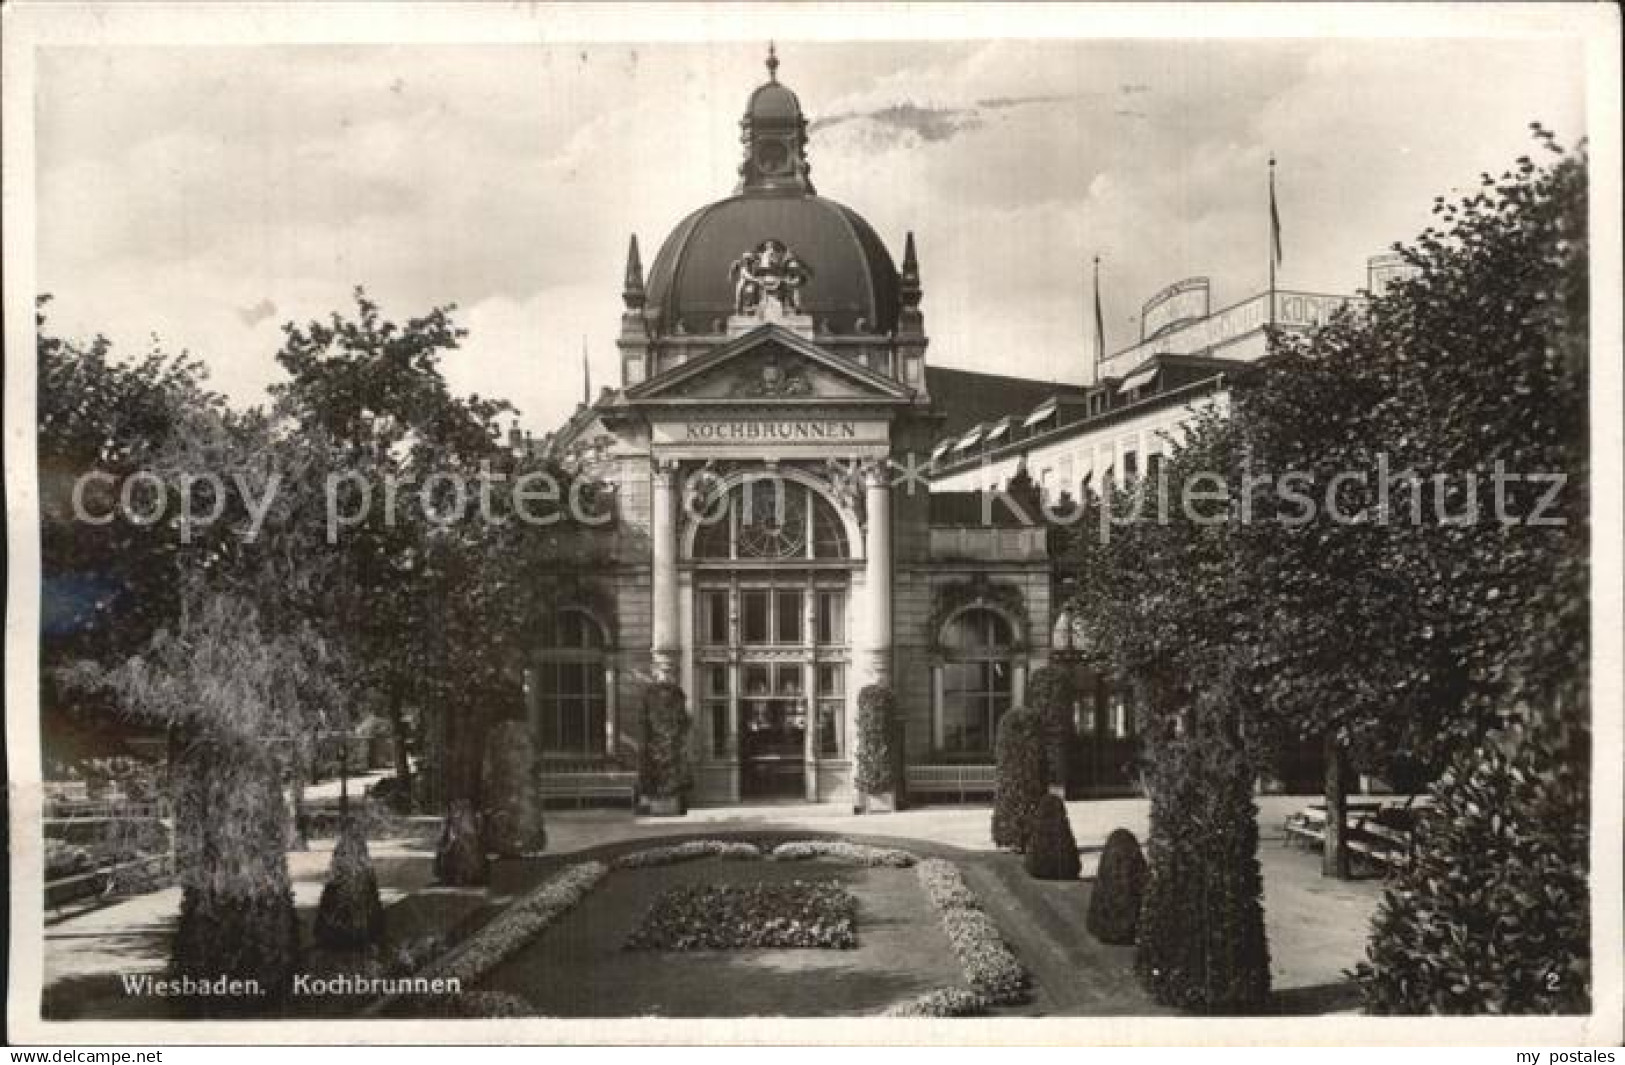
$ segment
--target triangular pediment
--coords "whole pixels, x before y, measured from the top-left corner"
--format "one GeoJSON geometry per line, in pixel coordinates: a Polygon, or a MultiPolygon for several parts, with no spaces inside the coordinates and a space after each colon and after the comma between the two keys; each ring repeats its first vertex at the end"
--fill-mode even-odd
{"type": "Polygon", "coordinates": [[[626,399],[632,403],[657,401],[736,402],[758,403],[825,401],[850,402],[907,402],[911,393],[899,383],[771,323],[733,340],[707,355],[627,390],[626,399]]]}

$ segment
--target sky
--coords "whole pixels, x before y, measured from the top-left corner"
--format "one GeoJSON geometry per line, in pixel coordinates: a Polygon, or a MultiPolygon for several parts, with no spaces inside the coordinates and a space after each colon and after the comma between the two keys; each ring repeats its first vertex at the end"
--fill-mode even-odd
{"type": "MultiPolygon", "coordinates": [[[[351,308],[350,290],[361,284],[398,320],[450,303],[471,335],[445,365],[454,389],[508,398],[537,435],[556,427],[581,398],[583,346],[595,387],[620,384],[616,340],[627,236],[638,235],[646,264],[684,214],[732,192],[739,158],[738,120],[749,92],[764,79],[765,42],[709,44],[141,46],[42,49],[36,83],[37,277],[58,336],[106,335],[131,355],[157,343],[204,360],[214,386],[241,404],[259,403],[274,380],[281,325],[351,308]]],[[[1571,145],[1585,133],[1582,55],[1573,39],[777,42],[781,80],[796,91],[811,125],[809,156],[817,191],[863,213],[900,261],[905,233],[916,233],[932,364],[1077,382],[1089,380],[1093,347],[1089,260],[1098,255],[1108,350],[1136,341],[1140,305],[1163,285],[1190,275],[1210,276],[1215,310],[1265,289],[1268,264],[1267,158],[1275,154],[1283,244],[1281,287],[1346,294],[1366,284],[1365,260],[1426,227],[1435,196],[1464,193],[1532,148],[1527,124],[1538,120],[1571,145]]]]}

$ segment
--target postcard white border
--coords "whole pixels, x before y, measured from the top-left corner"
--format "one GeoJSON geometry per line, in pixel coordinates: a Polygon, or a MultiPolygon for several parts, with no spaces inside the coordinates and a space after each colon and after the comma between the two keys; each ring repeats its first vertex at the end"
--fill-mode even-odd
{"type": "Polygon", "coordinates": [[[1221,1045],[1618,1045],[1621,1040],[1621,739],[1622,587],[1621,436],[1620,20],[1616,7],[1593,4],[1233,4],[941,5],[867,4],[632,4],[620,6],[473,4],[97,4],[11,3],[3,11],[3,189],[5,336],[4,446],[7,515],[6,724],[12,849],[9,1026],[12,1041],[64,1045],[285,1043],[984,1044],[1221,1045]],[[1592,177],[1592,350],[1594,787],[1592,848],[1594,1011],[1589,1017],[1432,1019],[1347,1016],[1238,1019],[1148,1018],[989,1019],[945,1022],[757,1020],[111,1022],[39,1020],[43,934],[37,667],[38,594],[33,307],[35,284],[33,125],[34,50],[39,47],[305,43],[635,42],[909,40],[1115,37],[1450,38],[1573,37],[1584,41],[1592,177]]]}

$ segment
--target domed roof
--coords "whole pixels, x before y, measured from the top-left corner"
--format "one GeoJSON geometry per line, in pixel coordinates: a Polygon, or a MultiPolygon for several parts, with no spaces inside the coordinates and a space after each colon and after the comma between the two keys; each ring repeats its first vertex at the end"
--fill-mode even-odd
{"type": "Polygon", "coordinates": [[[822,327],[838,333],[885,333],[897,327],[899,274],[883,242],[865,220],[849,207],[816,195],[759,194],[748,191],[701,208],[684,219],[665,241],[651,268],[648,284],[648,310],[661,332],[702,333],[714,333],[733,311],[734,293],[730,268],[743,254],[771,238],[781,242],[809,268],[811,276],[800,290],[800,309],[822,327]]]}
{"type": "Polygon", "coordinates": [[[777,80],[778,58],[770,45],[766,64],[770,79],[751,92],[741,124],[745,151],[735,195],[692,212],[668,237],[650,268],[646,309],[658,333],[718,334],[735,307],[733,264],[767,241],[778,241],[808,272],[798,291],[799,311],[821,327],[837,333],[883,333],[895,329],[899,313],[899,276],[889,252],[870,226],[854,210],[815,194],[806,159],[806,123],[795,93],[777,80]]]}
{"type": "Polygon", "coordinates": [[[747,103],[747,118],[757,121],[785,121],[798,119],[801,115],[799,101],[793,91],[776,81],[769,81],[755,89],[747,103]]]}

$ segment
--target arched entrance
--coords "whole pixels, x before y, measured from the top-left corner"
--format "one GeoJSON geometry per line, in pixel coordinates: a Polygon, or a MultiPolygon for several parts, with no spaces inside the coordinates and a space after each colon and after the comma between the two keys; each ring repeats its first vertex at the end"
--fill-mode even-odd
{"type": "Polygon", "coordinates": [[[851,653],[849,610],[852,560],[852,523],[810,478],[765,471],[737,478],[721,487],[691,519],[687,556],[694,591],[693,660],[701,760],[737,768],[737,795],[745,801],[817,799],[820,773],[848,760],[846,725],[851,653]]]}

